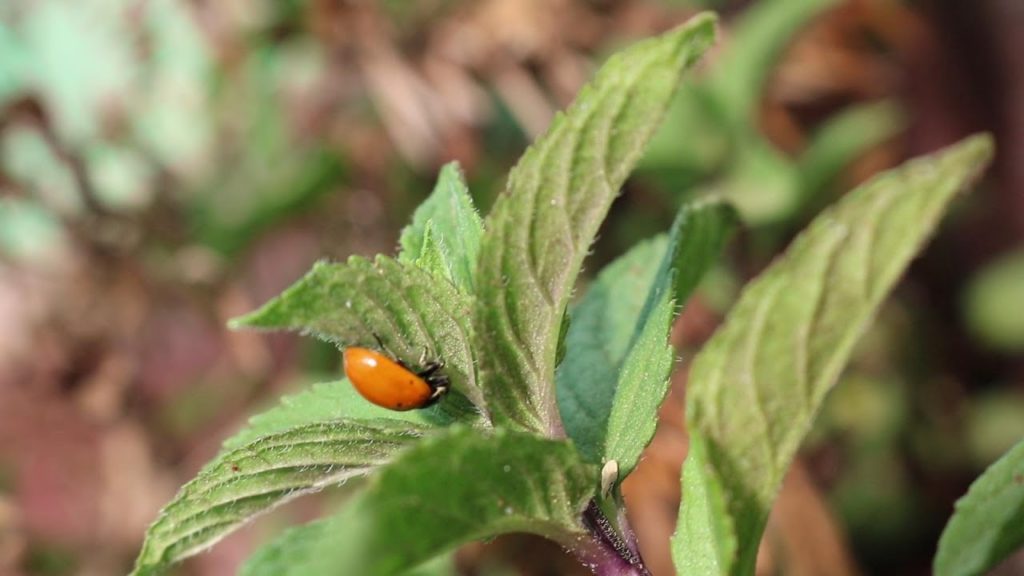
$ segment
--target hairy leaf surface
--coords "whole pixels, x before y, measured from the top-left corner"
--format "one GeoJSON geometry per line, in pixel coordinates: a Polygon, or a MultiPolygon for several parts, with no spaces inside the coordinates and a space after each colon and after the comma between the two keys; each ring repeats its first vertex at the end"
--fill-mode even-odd
{"type": "Polygon", "coordinates": [[[934,568],[936,576],[973,576],[985,573],[1024,544],[1024,441],[1021,441],[983,473],[971,486],[967,494],[957,502],[955,511],[940,540],[934,568]]]}
{"type": "Polygon", "coordinates": [[[488,435],[458,425],[425,439],[381,469],[369,480],[367,488],[324,524],[319,536],[290,537],[295,542],[278,541],[274,554],[289,558],[289,569],[282,576],[329,573],[380,576],[400,575],[466,542],[510,532],[532,532],[569,544],[583,533],[579,517],[596,490],[597,468],[582,461],[570,444],[520,432],[500,430],[488,435]]]}
{"type": "MultiPolygon", "coordinates": [[[[341,347],[356,346],[378,348],[375,335],[400,359],[415,370],[425,350],[427,358],[446,362],[444,371],[451,381],[453,389],[479,407],[484,405],[476,381],[470,322],[466,312],[470,307],[469,298],[450,283],[419,267],[379,256],[372,262],[354,255],[345,264],[317,263],[305,277],[256,311],[231,321],[232,327],[294,330],[313,334],[341,347]]],[[[456,395],[450,394],[436,405],[438,410],[474,419],[478,415],[459,403],[456,395]]]]}
{"type": "Polygon", "coordinates": [[[457,163],[452,161],[441,169],[433,194],[416,209],[411,224],[403,230],[400,240],[401,251],[399,261],[415,263],[450,279],[455,285],[468,294],[472,294],[474,283],[473,278],[483,229],[481,219],[476,210],[457,163]]]}
{"type": "Polygon", "coordinates": [[[584,258],[610,206],[660,120],[680,80],[680,76],[710,45],[714,37],[715,18],[707,13],[670,32],[635,45],[613,56],[599,71],[594,81],[583,89],[565,114],[557,116],[546,134],[526,152],[510,175],[505,193],[499,197],[485,224],[478,265],[478,289],[473,314],[479,344],[480,374],[495,421],[556,436],[562,433],[555,397],[554,373],[560,330],[570,295],[584,258]]]}
{"type": "Polygon", "coordinates": [[[350,478],[365,474],[392,458],[396,452],[418,440],[425,429],[407,422],[384,420],[371,422],[336,421],[307,424],[261,438],[237,448],[224,452],[204,468],[196,478],[186,484],[150,527],[133,573],[138,575],[158,573],[171,564],[206,549],[250,519],[296,496],[341,483],[350,478]]]}
{"type": "MultiPolygon", "coordinates": [[[[738,557],[724,559],[720,573],[751,574],[765,520],[783,477],[822,402],[849,357],[851,349],[908,264],[934,230],[953,197],[979,174],[992,156],[992,142],[988,136],[976,136],[936,154],[913,160],[864,184],[821,215],[793,243],[784,255],[747,287],[725,323],[696,358],[689,379],[687,406],[690,437],[704,444],[704,450],[692,452],[684,469],[683,494],[722,492],[738,544],[738,557]]],[[[733,536],[708,523],[707,503],[684,502],[672,548],[679,570],[689,563],[706,565],[732,547],[717,540],[733,536]]]]}

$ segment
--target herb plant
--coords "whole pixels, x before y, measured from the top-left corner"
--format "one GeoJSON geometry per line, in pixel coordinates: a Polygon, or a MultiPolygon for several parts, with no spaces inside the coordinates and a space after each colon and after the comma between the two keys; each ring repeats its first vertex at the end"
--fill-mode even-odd
{"type": "MultiPolygon", "coordinates": [[[[315,386],[251,420],[163,511],[149,530],[133,574],[153,574],[208,547],[254,516],[299,495],[360,477],[354,496],[334,515],[292,530],[254,555],[242,570],[247,575],[451,573],[444,555],[462,543],[512,532],[535,533],[556,541],[601,575],[647,574],[625,515],[619,484],[632,472],[653,431],[675,358],[667,338],[674,319],[728,238],[738,218],[727,202],[708,197],[681,207],[669,232],[641,243],[600,272],[575,304],[571,300],[579,271],[609,207],[658,126],[684,72],[713,44],[716,18],[702,14],[685,25],[614,55],[511,171],[506,188],[485,220],[477,214],[457,166],[448,165],[400,238],[400,255],[317,264],[303,279],[260,309],[233,322],[231,327],[298,330],[346,347],[384,348],[408,367],[422,357],[441,362],[451,388],[439,401],[421,410],[394,412],[367,403],[344,380],[315,386]]],[[[765,520],[784,474],[855,343],[900,275],[937,225],[952,198],[981,172],[993,152],[988,136],[976,136],[932,156],[916,159],[861,186],[817,218],[780,259],[747,287],[722,327],[693,362],[687,401],[690,450],[682,478],[683,502],[671,548],[680,574],[751,574],[765,520]]],[[[1020,487],[1006,468],[1020,469],[1019,449],[969,496],[945,538],[937,569],[943,574],[975,574],[1021,541],[1020,529],[997,534],[998,545],[976,550],[969,568],[948,556],[984,531],[971,509],[1013,503],[1019,527],[1020,487]],[[1013,494],[991,501],[981,493],[997,484],[1013,494]]]]}

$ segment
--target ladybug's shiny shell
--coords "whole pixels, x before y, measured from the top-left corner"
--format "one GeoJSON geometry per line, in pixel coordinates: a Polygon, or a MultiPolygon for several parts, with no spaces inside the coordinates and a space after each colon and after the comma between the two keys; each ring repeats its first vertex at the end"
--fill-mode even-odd
{"type": "Polygon", "coordinates": [[[405,411],[425,407],[438,397],[441,391],[424,377],[411,371],[403,365],[381,353],[367,348],[351,347],[344,350],[344,367],[346,375],[356,390],[369,402],[388,409],[399,411],[405,411]]]}

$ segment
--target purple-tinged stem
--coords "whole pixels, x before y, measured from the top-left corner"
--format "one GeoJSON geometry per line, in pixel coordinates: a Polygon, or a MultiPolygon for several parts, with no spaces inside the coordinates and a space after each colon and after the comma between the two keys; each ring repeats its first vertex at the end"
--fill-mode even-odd
{"type": "MultiPolygon", "coordinates": [[[[591,501],[583,515],[583,524],[587,529],[589,538],[577,542],[573,549],[574,554],[597,576],[651,576],[636,550],[635,542],[626,542],[608,520],[595,501],[591,501]]],[[[631,529],[623,523],[623,529],[629,539],[635,540],[631,529]]]]}

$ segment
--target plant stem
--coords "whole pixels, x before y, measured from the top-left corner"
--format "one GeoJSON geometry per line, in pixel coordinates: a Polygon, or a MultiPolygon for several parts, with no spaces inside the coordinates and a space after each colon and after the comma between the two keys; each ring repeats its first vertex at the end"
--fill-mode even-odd
{"type": "Polygon", "coordinates": [[[573,552],[597,576],[651,576],[636,550],[635,538],[623,515],[619,517],[620,526],[626,538],[619,534],[593,499],[583,514],[583,523],[591,537],[573,547],[573,552]]]}

